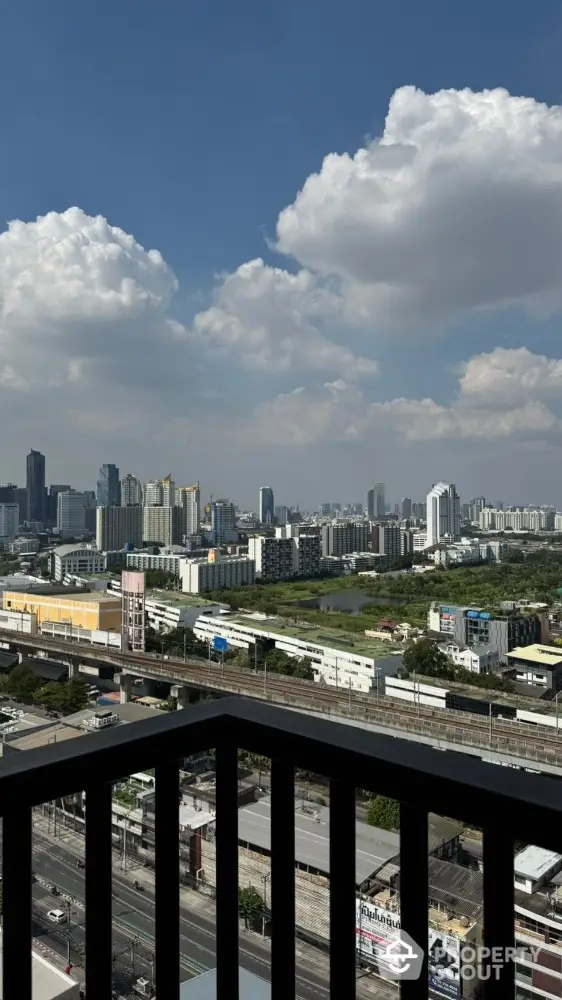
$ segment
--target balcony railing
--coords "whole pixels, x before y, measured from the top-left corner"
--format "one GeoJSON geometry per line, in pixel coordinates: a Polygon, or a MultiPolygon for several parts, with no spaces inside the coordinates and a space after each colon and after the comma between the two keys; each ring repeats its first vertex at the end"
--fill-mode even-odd
{"type": "MultiPolygon", "coordinates": [[[[86,1000],[109,1000],[112,994],[112,842],[111,783],[155,766],[155,984],[157,1000],[178,1000],[180,984],[179,941],[180,913],[178,784],[180,759],[214,746],[217,765],[216,900],[217,1000],[238,1000],[239,928],[238,905],[237,748],[272,757],[271,888],[271,1000],[290,1000],[295,997],[295,888],[294,767],[326,776],[330,781],[330,993],[332,1000],[353,1000],[356,981],[355,788],[362,788],[400,800],[401,926],[416,942],[428,942],[428,812],[442,814],[484,829],[484,946],[507,948],[514,946],[514,839],[560,849],[562,809],[553,780],[487,764],[477,760],[250,701],[229,698],[85,737],[4,757],[0,764],[0,811],[3,821],[3,1000],[31,1000],[32,878],[32,807],[86,789],[86,1000]]],[[[514,964],[508,962],[497,977],[483,983],[486,1000],[505,1000],[514,996],[514,964]]],[[[420,979],[401,984],[403,1000],[426,1000],[428,994],[426,957],[420,979]]]]}

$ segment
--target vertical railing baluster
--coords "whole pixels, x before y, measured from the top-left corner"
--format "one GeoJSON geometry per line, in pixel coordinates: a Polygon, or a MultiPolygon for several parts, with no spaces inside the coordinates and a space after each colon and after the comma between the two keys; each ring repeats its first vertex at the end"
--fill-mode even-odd
{"type": "Polygon", "coordinates": [[[356,818],[356,798],[355,787],[350,783],[332,779],[330,784],[330,1000],[353,1000],[356,994],[356,818]]]}
{"type": "Polygon", "coordinates": [[[217,806],[216,829],[216,939],[217,965],[217,1000],[239,1000],[239,927],[238,904],[238,782],[237,751],[233,740],[228,738],[229,730],[226,725],[222,743],[216,747],[216,802],[217,806]]]}
{"type": "Polygon", "coordinates": [[[401,1000],[427,1000],[428,992],[428,963],[427,959],[428,941],[428,816],[425,810],[402,803],[400,807],[400,921],[401,931],[408,935],[418,947],[417,952],[423,957],[418,978],[413,980],[401,979],[401,1000]]]}
{"type": "Polygon", "coordinates": [[[294,769],[292,764],[275,758],[272,762],[271,783],[271,912],[272,916],[271,985],[271,1000],[294,1000],[295,994],[295,818],[294,769]]]}
{"type": "Polygon", "coordinates": [[[85,797],[86,825],[86,885],[85,890],[86,910],[86,996],[95,1000],[112,996],[112,788],[111,784],[99,784],[86,789],[85,797]]]}
{"type": "Polygon", "coordinates": [[[156,996],[165,996],[173,1000],[179,1000],[180,982],[179,944],[180,940],[179,822],[179,767],[174,761],[157,766],[155,770],[155,949],[156,953],[155,972],[155,984],[156,996]]]}
{"type": "Polygon", "coordinates": [[[32,811],[28,808],[6,813],[3,819],[3,862],[2,866],[3,886],[3,928],[2,932],[3,972],[3,1000],[32,1000],[32,811]]]}
{"type": "Polygon", "coordinates": [[[515,992],[515,965],[513,960],[504,961],[506,950],[514,947],[515,936],[514,919],[514,841],[501,827],[496,828],[484,831],[483,842],[484,933],[483,938],[484,949],[488,949],[499,958],[499,963],[484,959],[485,972],[489,977],[484,984],[484,1000],[502,1000],[513,997],[515,992]],[[499,949],[495,954],[491,949],[499,949]]]}

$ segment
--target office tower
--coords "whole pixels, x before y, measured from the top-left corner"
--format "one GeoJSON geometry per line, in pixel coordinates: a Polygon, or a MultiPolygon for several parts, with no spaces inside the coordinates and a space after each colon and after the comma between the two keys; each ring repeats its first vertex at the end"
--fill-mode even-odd
{"type": "Polygon", "coordinates": [[[226,499],[219,499],[211,503],[211,536],[214,544],[223,544],[230,541],[236,541],[238,538],[238,532],[236,528],[236,516],[235,505],[226,499]]]}
{"type": "Polygon", "coordinates": [[[348,522],[338,523],[322,526],[322,556],[328,556],[333,555],[337,556],[357,552],[363,552],[367,551],[371,535],[369,524],[365,522],[348,522]]]}
{"type": "Polygon", "coordinates": [[[187,537],[195,535],[199,532],[201,516],[200,505],[200,484],[197,483],[191,486],[180,487],[175,490],[175,504],[182,509],[182,535],[187,537]]]}
{"type": "Polygon", "coordinates": [[[398,524],[387,523],[379,526],[378,541],[378,552],[386,557],[387,563],[392,563],[400,559],[402,552],[402,537],[401,530],[398,524]]]}
{"type": "Polygon", "coordinates": [[[412,517],[422,520],[426,521],[427,511],[427,505],[424,503],[414,502],[412,505],[412,517]]]}
{"type": "Polygon", "coordinates": [[[373,489],[369,490],[367,496],[367,517],[371,520],[385,516],[385,490],[384,483],[375,483],[373,489]]]}
{"type": "Polygon", "coordinates": [[[434,485],[427,495],[427,547],[437,544],[446,537],[453,539],[459,536],[460,530],[460,501],[454,484],[449,485],[441,482],[434,485]]]}
{"type": "Polygon", "coordinates": [[[320,516],[327,517],[331,515],[332,511],[332,507],[331,503],[322,503],[319,508],[319,512],[320,516]]]}
{"type": "Polygon", "coordinates": [[[43,454],[38,451],[31,449],[26,459],[27,514],[26,520],[31,521],[43,521],[44,517],[45,466],[45,458],[43,454]]]}
{"type": "Polygon", "coordinates": [[[57,499],[59,493],[70,492],[71,488],[70,484],[50,484],[47,502],[46,520],[56,525],[57,519],[57,512],[58,508],[57,499]]]}
{"type": "Polygon", "coordinates": [[[83,534],[85,530],[85,517],[86,499],[84,493],[71,490],[70,491],[57,493],[57,528],[60,534],[66,537],[75,537],[83,534]]]}
{"type": "Polygon", "coordinates": [[[103,464],[99,471],[99,477],[97,482],[96,503],[96,507],[113,507],[120,506],[121,502],[120,492],[119,469],[113,464],[103,464]]]}
{"type": "Polygon", "coordinates": [[[282,526],[289,523],[289,511],[286,505],[280,505],[279,506],[275,506],[274,510],[275,520],[277,524],[282,526]]]}
{"type": "Polygon", "coordinates": [[[131,507],[142,506],[143,502],[143,485],[138,478],[129,473],[121,480],[120,486],[121,494],[121,506],[126,507],[131,507]]]}
{"type": "Polygon", "coordinates": [[[271,525],[274,521],[274,495],[272,487],[261,487],[259,490],[259,519],[262,525],[271,525]]]}
{"type": "Polygon", "coordinates": [[[14,539],[18,533],[19,527],[19,505],[16,503],[0,503],[0,537],[14,539]]]}
{"type": "Polygon", "coordinates": [[[171,477],[171,473],[168,476],[160,480],[150,481],[146,483],[145,487],[144,506],[175,506],[175,484],[171,477]]]}
{"type": "Polygon", "coordinates": [[[181,508],[174,505],[152,505],[143,507],[143,541],[164,546],[181,543],[182,535],[183,512],[181,508]]]}
{"type": "Polygon", "coordinates": [[[98,507],[96,511],[96,544],[100,551],[118,551],[128,545],[138,548],[142,545],[143,537],[143,509],[139,506],[112,506],[108,507],[98,507]]]}
{"type": "Polygon", "coordinates": [[[411,498],[403,497],[401,503],[401,515],[404,520],[410,517],[412,513],[412,502],[411,498]]]}

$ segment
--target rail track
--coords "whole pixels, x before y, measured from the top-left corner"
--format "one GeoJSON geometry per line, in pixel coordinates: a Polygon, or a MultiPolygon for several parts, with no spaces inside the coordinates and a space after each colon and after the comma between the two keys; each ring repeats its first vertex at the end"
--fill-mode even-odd
{"type": "Polygon", "coordinates": [[[348,689],[337,689],[314,682],[253,670],[233,667],[202,658],[165,659],[155,654],[125,652],[47,637],[0,630],[0,641],[27,648],[38,649],[79,660],[107,663],[127,673],[211,691],[255,698],[351,721],[369,723],[411,736],[422,735],[439,741],[491,750],[523,759],[562,767],[562,736],[550,726],[482,716],[458,710],[415,705],[381,694],[367,695],[348,689]]]}

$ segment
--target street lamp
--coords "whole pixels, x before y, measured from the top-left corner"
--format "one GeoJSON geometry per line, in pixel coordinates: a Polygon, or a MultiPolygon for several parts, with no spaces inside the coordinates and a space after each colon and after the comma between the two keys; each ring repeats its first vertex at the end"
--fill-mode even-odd
{"type": "Polygon", "coordinates": [[[267,907],[266,900],[266,889],[267,883],[271,875],[270,871],[261,876],[263,884],[263,900],[262,923],[262,939],[265,939],[265,912],[267,907]]]}

